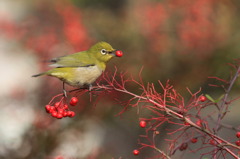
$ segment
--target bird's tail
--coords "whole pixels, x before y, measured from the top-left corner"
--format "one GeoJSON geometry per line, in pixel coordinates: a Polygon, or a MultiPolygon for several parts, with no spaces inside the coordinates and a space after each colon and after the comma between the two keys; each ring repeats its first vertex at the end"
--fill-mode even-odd
{"type": "Polygon", "coordinates": [[[36,77],[41,76],[45,74],[45,72],[41,73],[37,74],[31,76],[33,77],[36,77]]]}

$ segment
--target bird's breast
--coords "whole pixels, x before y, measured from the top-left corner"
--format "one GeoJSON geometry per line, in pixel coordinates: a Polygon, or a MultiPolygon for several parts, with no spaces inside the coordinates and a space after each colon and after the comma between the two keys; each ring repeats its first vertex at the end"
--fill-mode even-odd
{"type": "Polygon", "coordinates": [[[88,67],[80,67],[74,68],[73,72],[74,76],[74,78],[69,82],[73,85],[78,86],[82,86],[87,84],[87,85],[91,84],[102,74],[103,70],[102,70],[97,66],[90,66],[88,67]]]}

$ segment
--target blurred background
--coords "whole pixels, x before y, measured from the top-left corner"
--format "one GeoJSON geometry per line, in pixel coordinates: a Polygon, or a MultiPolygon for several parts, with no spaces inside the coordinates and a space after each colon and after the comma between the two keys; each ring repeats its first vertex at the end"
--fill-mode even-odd
{"type": "Polygon", "coordinates": [[[105,159],[110,158],[114,159],[145,158],[153,156],[155,152],[146,149],[138,156],[133,156],[132,150],[138,148],[138,135],[145,133],[138,125],[139,117],[145,117],[144,111],[137,115],[137,108],[132,108],[120,116],[115,116],[123,109],[119,105],[105,97],[94,107],[88,97],[80,99],[80,103],[76,110],[77,114],[74,118],[58,120],[46,113],[44,107],[53,96],[61,92],[62,84],[59,80],[51,77],[32,78],[31,75],[47,70],[48,66],[44,61],[56,57],[88,49],[94,43],[100,41],[107,41],[115,48],[123,51],[125,55],[121,58],[116,58],[108,64],[108,70],[114,71],[114,65],[121,71],[131,73],[136,79],[140,70],[144,66],[142,74],[143,81],[157,84],[157,80],[164,82],[169,79],[177,90],[187,96],[186,87],[196,92],[202,86],[203,93],[222,94],[217,90],[207,86],[209,76],[217,76],[228,79],[230,72],[227,63],[231,63],[234,59],[239,58],[240,47],[239,43],[240,33],[239,27],[240,1],[234,0],[140,0],[57,0],[0,0],[0,69],[1,76],[0,81],[0,158],[7,159],[30,159],[34,158],[55,159],[105,159]]]}

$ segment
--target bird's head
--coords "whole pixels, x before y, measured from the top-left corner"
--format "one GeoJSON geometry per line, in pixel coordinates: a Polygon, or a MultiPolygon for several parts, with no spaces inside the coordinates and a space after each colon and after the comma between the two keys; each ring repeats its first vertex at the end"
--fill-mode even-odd
{"type": "Polygon", "coordinates": [[[97,43],[90,48],[89,51],[99,62],[103,62],[105,63],[109,61],[112,57],[116,56],[115,52],[116,50],[112,48],[112,47],[109,43],[105,42],[99,42],[97,43]]]}

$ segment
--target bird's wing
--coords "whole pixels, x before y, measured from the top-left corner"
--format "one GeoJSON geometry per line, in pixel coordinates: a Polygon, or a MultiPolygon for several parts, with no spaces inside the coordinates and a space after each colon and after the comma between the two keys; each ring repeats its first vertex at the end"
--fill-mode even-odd
{"type": "Polygon", "coordinates": [[[86,67],[95,65],[93,60],[89,57],[88,53],[84,51],[85,52],[81,52],[69,55],[63,56],[50,60],[53,64],[49,65],[55,67],[56,67],[60,68],[58,67],[86,67]]]}

